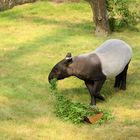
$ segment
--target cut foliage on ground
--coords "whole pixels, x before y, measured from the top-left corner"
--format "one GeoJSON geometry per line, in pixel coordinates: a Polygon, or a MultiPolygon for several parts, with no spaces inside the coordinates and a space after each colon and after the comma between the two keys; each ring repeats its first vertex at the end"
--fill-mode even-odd
{"type": "Polygon", "coordinates": [[[80,103],[81,102],[73,102],[65,97],[60,93],[59,92],[57,88],[57,81],[58,80],[55,79],[51,80],[51,87],[50,87],[52,90],[52,95],[55,99],[55,112],[56,116],[63,119],[64,120],[68,120],[76,124],[87,122],[93,124],[100,125],[107,122],[108,121],[113,119],[114,118],[111,114],[111,113],[106,110],[102,110],[96,107],[80,103]],[[94,121],[89,121],[91,120],[88,118],[90,118],[94,121]],[[100,113],[101,115],[101,116],[99,115],[100,113]]]}

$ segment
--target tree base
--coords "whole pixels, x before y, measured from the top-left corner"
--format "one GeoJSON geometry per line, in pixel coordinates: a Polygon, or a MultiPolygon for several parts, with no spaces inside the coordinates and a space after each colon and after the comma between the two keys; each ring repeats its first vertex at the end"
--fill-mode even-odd
{"type": "Polygon", "coordinates": [[[105,36],[105,37],[109,35],[110,34],[112,33],[109,31],[104,30],[98,27],[96,27],[95,34],[97,36],[105,36]]]}

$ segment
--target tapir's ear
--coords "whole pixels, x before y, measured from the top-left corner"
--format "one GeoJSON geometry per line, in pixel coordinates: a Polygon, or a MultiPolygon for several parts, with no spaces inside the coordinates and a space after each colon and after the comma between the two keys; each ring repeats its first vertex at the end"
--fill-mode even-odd
{"type": "Polygon", "coordinates": [[[67,56],[66,54],[65,60],[70,62],[71,60],[72,62],[72,57],[71,53],[67,53],[67,56]]]}

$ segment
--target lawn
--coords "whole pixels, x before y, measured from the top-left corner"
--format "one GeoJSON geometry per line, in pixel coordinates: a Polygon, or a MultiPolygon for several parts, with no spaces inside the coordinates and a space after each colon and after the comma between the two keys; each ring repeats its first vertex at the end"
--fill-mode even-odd
{"type": "MultiPolygon", "coordinates": [[[[140,31],[140,24],[136,24],[137,30],[128,29],[124,29],[124,31],[112,33],[110,36],[101,38],[94,36],[94,29],[95,27],[92,22],[92,12],[90,7],[87,2],[77,3],[67,3],[57,4],[45,1],[40,1],[33,4],[26,4],[0,13],[0,140],[139,140],[140,138],[140,31]],[[110,38],[117,38],[122,39],[130,44],[133,50],[133,57],[128,72],[127,87],[126,91],[116,91],[113,89],[114,79],[108,79],[104,85],[101,93],[105,96],[106,100],[105,102],[98,101],[97,106],[102,109],[106,109],[112,112],[115,118],[116,119],[100,126],[84,124],[76,125],[68,121],[64,121],[56,117],[54,113],[54,100],[51,94],[50,86],[48,82],[48,74],[55,63],[64,58],[67,52],[71,52],[73,56],[91,51],[98,47],[102,42],[110,38]]],[[[71,76],[70,78],[63,80],[58,83],[58,89],[64,96],[74,101],[89,104],[90,98],[89,94],[83,82],[71,76]]],[[[140,10],[140,6],[135,3],[134,3],[140,10]]]]}

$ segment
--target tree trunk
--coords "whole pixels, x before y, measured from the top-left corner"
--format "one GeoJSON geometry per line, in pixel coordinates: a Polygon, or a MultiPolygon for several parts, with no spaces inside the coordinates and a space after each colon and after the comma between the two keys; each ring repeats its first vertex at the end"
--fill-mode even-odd
{"type": "Polygon", "coordinates": [[[96,26],[96,29],[95,34],[98,36],[106,36],[111,33],[108,20],[106,5],[106,1],[104,0],[87,0],[89,3],[92,9],[93,15],[93,19],[96,26]]]}
{"type": "Polygon", "coordinates": [[[28,3],[38,1],[36,0],[0,0],[0,11],[1,11],[12,8],[17,5],[24,4],[24,3],[28,3]]]}

